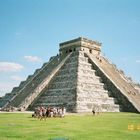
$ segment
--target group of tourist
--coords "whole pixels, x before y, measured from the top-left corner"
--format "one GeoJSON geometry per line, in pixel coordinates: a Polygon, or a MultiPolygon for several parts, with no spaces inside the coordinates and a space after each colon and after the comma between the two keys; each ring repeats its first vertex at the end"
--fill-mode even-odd
{"type": "Polygon", "coordinates": [[[35,107],[34,114],[33,112],[32,117],[35,117],[41,120],[44,119],[46,119],[46,117],[64,117],[66,112],[66,109],[63,107],[59,108],[53,107],[47,107],[49,108],[43,107],[37,107],[36,109],[35,107]]]}

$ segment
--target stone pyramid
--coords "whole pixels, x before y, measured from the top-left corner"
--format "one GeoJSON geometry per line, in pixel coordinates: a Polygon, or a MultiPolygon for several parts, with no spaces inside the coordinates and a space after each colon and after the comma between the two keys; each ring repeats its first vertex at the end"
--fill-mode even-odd
{"type": "Polygon", "coordinates": [[[140,112],[140,94],[137,89],[135,89],[132,83],[128,82],[128,80],[123,73],[122,73],[104,57],[101,54],[101,43],[84,38],[80,37],[79,38],[65,42],[60,44],[59,55],[50,58],[49,62],[44,64],[41,68],[36,70],[34,74],[29,76],[26,81],[21,82],[18,87],[13,88],[12,92],[5,95],[0,101],[0,105],[4,108],[10,106],[12,106],[26,110],[32,110],[39,106],[66,107],[67,111],[74,112],[90,112],[94,108],[100,108],[100,111],[105,112],[116,112],[123,111],[140,112]]]}

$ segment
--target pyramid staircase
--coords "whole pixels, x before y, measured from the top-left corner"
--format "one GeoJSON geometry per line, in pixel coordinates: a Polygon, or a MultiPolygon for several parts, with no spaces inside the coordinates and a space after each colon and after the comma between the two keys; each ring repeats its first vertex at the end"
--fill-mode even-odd
{"type": "Polygon", "coordinates": [[[32,109],[39,106],[53,106],[58,107],[62,106],[66,107],[68,111],[79,112],[89,112],[91,111],[93,107],[101,105],[100,106],[101,111],[116,112],[120,111],[119,110],[119,105],[115,104],[115,99],[111,97],[108,96],[108,91],[104,89],[104,85],[101,81],[100,77],[96,76],[95,74],[95,70],[93,70],[92,66],[93,65],[88,62],[88,58],[84,57],[84,52],[78,51],[80,52],[73,52],[73,53],[66,62],[63,66],[57,73],[57,74],[51,81],[46,88],[42,92],[38,98],[30,105],[30,109],[32,109]]]}

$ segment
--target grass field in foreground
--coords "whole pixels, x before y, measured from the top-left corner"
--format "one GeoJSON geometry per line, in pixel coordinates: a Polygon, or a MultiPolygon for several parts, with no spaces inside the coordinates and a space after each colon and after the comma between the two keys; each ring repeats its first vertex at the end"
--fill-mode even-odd
{"type": "Polygon", "coordinates": [[[46,121],[41,121],[31,117],[31,114],[27,114],[11,113],[0,113],[0,140],[49,140],[53,139],[62,140],[66,139],[71,140],[140,140],[140,114],[130,113],[103,113],[99,115],[94,116],[91,114],[70,114],[65,116],[65,118],[47,118],[46,121]],[[128,130],[128,126],[130,129],[134,129],[132,130],[128,130]]]}

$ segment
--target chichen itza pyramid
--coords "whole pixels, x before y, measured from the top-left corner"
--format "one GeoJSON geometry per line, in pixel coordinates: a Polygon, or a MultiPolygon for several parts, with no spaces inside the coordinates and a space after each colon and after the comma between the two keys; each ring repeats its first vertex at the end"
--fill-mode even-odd
{"type": "Polygon", "coordinates": [[[140,94],[133,84],[129,82],[125,75],[118,70],[115,65],[111,64],[105,57],[101,55],[101,43],[91,40],[85,38],[79,37],[79,38],[65,42],[60,44],[59,54],[50,58],[49,62],[43,64],[42,68],[36,70],[33,75],[29,75],[27,79],[21,82],[19,86],[14,88],[11,93],[8,93],[0,99],[0,107],[4,108],[10,106],[21,108],[25,110],[33,110],[34,108],[39,106],[64,107],[71,112],[90,112],[95,106],[100,106],[102,112],[117,112],[121,111],[140,112],[140,94]]]}

